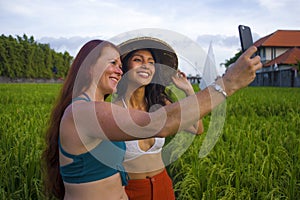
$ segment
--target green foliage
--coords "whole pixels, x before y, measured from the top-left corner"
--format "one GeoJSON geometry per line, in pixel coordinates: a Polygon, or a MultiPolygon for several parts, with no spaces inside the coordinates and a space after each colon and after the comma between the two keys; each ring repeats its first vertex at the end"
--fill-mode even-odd
{"type": "Polygon", "coordinates": [[[15,38],[10,35],[8,37],[2,34],[0,37],[0,76],[11,78],[43,78],[47,79],[54,78],[64,78],[66,75],[70,65],[73,58],[66,51],[64,54],[56,52],[50,48],[49,44],[40,44],[35,42],[33,36],[29,37],[24,34],[23,37],[18,36],[15,38]],[[58,70],[57,74],[53,73],[52,69],[55,65],[58,70]]]}
{"type": "Polygon", "coordinates": [[[234,57],[233,57],[228,60],[226,60],[226,62],[224,64],[226,68],[227,68],[239,58],[242,53],[242,51],[240,51],[236,53],[234,57]]]}
{"type": "Polygon", "coordinates": [[[44,199],[41,169],[41,156],[44,146],[44,133],[47,126],[47,121],[50,115],[50,110],[61,85],[59,84],[0,84],[1,97],[0,100],[0,119],[1,123],[0,128],[0,160],[1,164],[0,171],[0,199],[44,199]]]}
{"type": "Polygon", "coordinates": [[[168,86],[167,85],[165,92],[166,90],[166,93],[168,96],[172,101],[173,102],[175,102],[185,97],[187,95],[182,90],[178,88],[173,84],[172,84],[168,86]]]}
{"type": "MultiPolygon", "coordinates": [[[[166,87],[166,93],[168,96],[172,101],[173,102],[175,102],[187,96],[186,95],[181,89],[177,88],[174,84],[170,84],[170,85],[166,87]]],[[[198,84],[192,84],[192,86],[195,92],[198,92],[200,89],[198,84]]]]}
{"type": "MultiPolygon", "coordinates": [[[[191,137],[191,134],[184,133],[177,135],[175,141],[179,144],[178,149],[171,149],[174,154],[169,154],[167,159],[180,158],[167,167],[174,182],[174,186],[178,200],[185,199],[258,199],[297,199],[300,195],[300,110],[299,102],[300,96],[300,88],[264,88],[260,87],[254,88],[250,87],[240,91],[228,99],[227,104],[226,120],[224,125],[223,132],[216,145],[206,157],[199,159],[199,151],[207,132],[201,136],[191,137]],[[192,143],[185,152],[183,147],[180,142],[192,143]]],[[[44,135],[52,106],[62,84],[0,84],[1,97],[0,102],[0,159],[1,163],[0,172],[0,199],[44,199],[41,168],[41,154],[44,148],[44,135]]],[[[202,119],[206,130],[210,122],[210,115],[202,119]]]]}
{"type": "MultiPolygon", "coordinates": [[[[168,167],[171,177],[173,177],[175,190],[177,195],[177,199],[272,199],[297,199],[300,195],[300,110],[299,102],[300,96],[300,88],[252,88],[250,87],[240,91],[236,94],[228,99],[227,103],[226,120],[224,125],[223,132],[212,151],[205,158],[199,158],[199,151],[207,132],[195,139],[187,151],[175,162],[168,167]]],[[[203,119],[206,130],[210,121],[209,115],[203,119]]]]}

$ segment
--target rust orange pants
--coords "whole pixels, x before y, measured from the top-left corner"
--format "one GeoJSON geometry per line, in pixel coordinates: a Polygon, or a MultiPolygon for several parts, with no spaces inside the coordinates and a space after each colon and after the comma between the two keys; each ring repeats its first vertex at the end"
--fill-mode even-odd
{"type": "Polygon", "coordinates": [[[159,174],[147,179],[130,180],[129,179],[128,184],[125,188],[127,194],[129,198],[129,200],[174,200],[175,198],[174,192],[173,189],[172,181],[167,172],[165,168],[165,170],[159,174]]]}

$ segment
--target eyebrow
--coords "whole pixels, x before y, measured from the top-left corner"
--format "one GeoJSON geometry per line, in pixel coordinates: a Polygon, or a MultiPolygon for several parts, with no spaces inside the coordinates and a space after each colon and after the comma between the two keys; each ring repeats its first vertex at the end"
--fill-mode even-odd
{"type": "MultiPolygon", "coordinates": [[[[143,55],[136,53],[135,53],[131,56],[134,57],[134,56],[145,57],[143,55]]],[[[148,58],[148,61],[150,59],[154,61],[154,59],[151,54],[151,57],[148,58]]]]}

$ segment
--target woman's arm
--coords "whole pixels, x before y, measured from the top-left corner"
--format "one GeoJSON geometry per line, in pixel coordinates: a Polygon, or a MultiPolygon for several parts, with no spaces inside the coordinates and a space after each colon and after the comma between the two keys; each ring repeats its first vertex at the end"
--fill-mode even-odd
{"type": "MultiPolygon", "coordinates": [[[[226,99],[223,93],[216,90],[212,85],[205,89],[183,99],[179,101],[163,107],[151,113],[130,109],[128,110],[117,105],[105,102],[94,102],[73,104],[66,111],[66,115],[72,114],[72,119],[78,133],[84,133],[90,136],[104,139],[117,140],[129,140],[153,137],[164,137],[175,134],[179,131],[191,126],[214,109],[218,105],[226,99]]],[[[251,59],[250,56],[256,51],[256,47],[252,46],[229,68],[223,77],[218,79],[216,83],[222,87],[229,97],[238,90],[245,87],[252,82],[255,77],[256,71],[262,67],[259,55],[251,59]]]]}
{"type": "MultiPolygon", "coordinates": [[[[181,71],[178,70],[177,74],[171,78],[176,87],[180,89],[184,92],[186,96],[194,95],[195,93],[195,92],[191,84],[187,78],[185,73],[181,71]]],[[[199,121],[192,126],[189,127],[184,130],[187,131],[193,134],[200,134],[204,132],[204,128],[203,126],[202,119],[199,120],[199,121]]],[[[167,103],[170,104],[171,102],[167,103]]]]}

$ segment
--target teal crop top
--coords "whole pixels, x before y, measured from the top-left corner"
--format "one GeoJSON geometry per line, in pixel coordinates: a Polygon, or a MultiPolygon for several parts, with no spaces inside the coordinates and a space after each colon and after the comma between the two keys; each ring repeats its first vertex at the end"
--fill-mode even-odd
{"type": "MultiPolygon", "coordinates": [[[[102,141],[93,149],[85,153],[78,155],[69,154],[63,149],[61,145],[60,140],[58,140],[60,150],[63,155],[73,160],[72,162],[63,166],[60,166],[60,173],[64,182],[71,183],[83,183],[95,181],[103,179],[113,175],[117,173],[120,173],[123,187],[126,184],[127,186],[128,176],[122,164],[124,157],[126,149],[125,141],[115,142],[107,140],[102,141]]],[[[81,100],[90,101],[90,98],[86,95],[87,99],[79,97],[71,101],[81,100]]]]}

